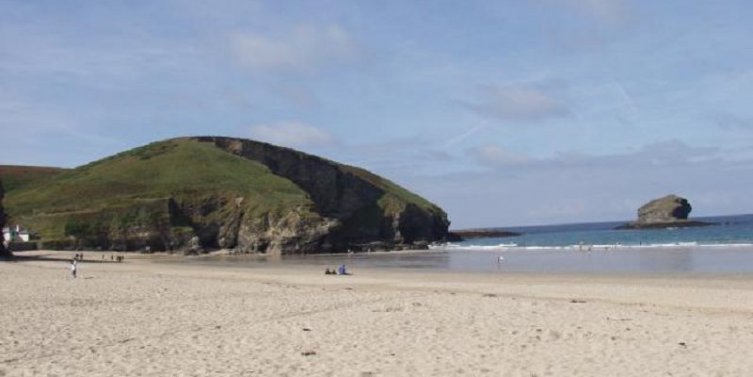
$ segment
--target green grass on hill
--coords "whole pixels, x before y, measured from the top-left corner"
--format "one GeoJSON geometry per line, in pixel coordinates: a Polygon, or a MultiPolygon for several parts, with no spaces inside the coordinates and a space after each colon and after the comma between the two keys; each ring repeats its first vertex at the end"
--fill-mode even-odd
{"type": "MultiPolygon", "coordinates": [[[[17,191],[6,197],[6,210],[15,221],[33,223],[41,237],[48,239],[66,237],[65,229],[75,222],[96,219],[98,224],[111,230],[145,221],[158,219],[166,213],[167,205],[154,205],[168,197],[199,204],[222,197],[228,202],[242,196],[244,206],[251,215],[265,213],[278,213],[295,208],[309,208],[313,205],[306,192],[287,179],[272,174],[266,166],[223,151],[210,144],[184,139],[175,139],[147,145],[61,173],[43,184],[17,191]],[[141,217],[137,213],[147,213],[141,217]]],[[[223,211],[217,211],[214,216],[223,216],[223,211]]]]}
{"type": "MultiPolygon", "coordinates": [[[[81,239],[94,239],[105,233],[115,235],[141,229],[169,229],[174,234],[182,229],[190,229],[188,220],[175,218],[170,206],[177,202],[180,208],[190,208],[193,221],[218,224],[233,216],[241,208],[247,217],[263,222],[270,218],[280,218],[292,212],[305,217],[318,217],[309,194],[287,178],[273,174],[268,167],[258,162],[235,155],[217,147],[214,143],[181,138],[157,142],[137,148],[70,170],[21,171],[17,169],[7,177],[10,186],[5,202],[6,210],[14,221],[30,226],[45,240],[69,240],[71,236],[81,239]]],[[[385,192],[377,203],[367,205],[356,213],[350,226],[377,231],[385,215],[394,215],[404,210],[409,203],[426,211],[445,218],[446,214],[434,204],[386,179],[359,168],[326,161],[335,165],[345,173],[355,175],[385,192]]]]}
{"type": "Polygon", "coordinates": [[[290,181],[272,174],[264,165],[227,153],[211,145],[188,140],[170,140],[151,144],[64,172],[46,184],[21,192],[9,198],[7,206],[15,212],[10,215],[34,213],[42,207],[48,212],[63,212],[92,210],[103,206],[120,205],[130,200],[169,197],[177,194],[224,193],[249,197],[257,206],[268,207],[283,204],[305,205],[310,203],[307,194],[290,181]]]}

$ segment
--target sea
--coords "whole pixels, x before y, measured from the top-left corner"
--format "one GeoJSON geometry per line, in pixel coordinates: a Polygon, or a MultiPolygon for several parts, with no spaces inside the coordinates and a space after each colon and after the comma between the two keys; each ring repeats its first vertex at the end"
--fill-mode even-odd
{"type": "Polygon", "coordinates": [[[693,218],[713,225],[697,227],[635,230],[620,230],[614,229],[627,222],[602,222],[520,227],[494,228],[490,230],[505,230],[523,234],[515,237],[474,239],[446,246],[450,247],[476,250],[516,248],[530,250],[543,249],[568,249],[572,250],[612,248],[616,247],[639,248],[674,248],[686,246],[707,246],[712,247],[735,246],[753,246],[753,214],[740,215],[693,218]]]}
{"type": "Polygon", "coordinates": [[[277,257],[261,257],[225,256],[200,259],[202,263],[244,265],[249,267],[283,265],[313,265],[323,268],[334,268],[344,264],[352,272],[373,268],[427,270],[442,272],[487,273],[637,274],[660,276],[667,275],[753,275],[753,214],[694,218],[714,225],[700,227],[634,230],[618,230],[614,228],[626,222],[607,222],[517,227],[507,227],[502,229],[522,234],[514,237],[472,239],[461,242],[433,245],[428,251],[313,255],[297,255],[277,257]]]}

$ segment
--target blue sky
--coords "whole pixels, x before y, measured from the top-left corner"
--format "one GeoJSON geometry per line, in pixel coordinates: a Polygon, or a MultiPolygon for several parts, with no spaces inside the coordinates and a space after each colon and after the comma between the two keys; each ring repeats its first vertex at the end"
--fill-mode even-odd
{"type": "Polygon", "coordinates": [[[496,226],[629,219],[643,202],[673,192],[690,199],[696,216],[753,212],[753,107],[749,104],[753,94],[753,3],[742,1],[633,1],[605,0],[453,1],[327,1],[305,2],[265,1],[25,1],[0,1],[0,127],[4,132],[0,163],[73,167],[120,151],[165,138],[190,135],[226,135],[264,140],[373,170],[434,201],[448,211],[454,227],[496,226]]]}

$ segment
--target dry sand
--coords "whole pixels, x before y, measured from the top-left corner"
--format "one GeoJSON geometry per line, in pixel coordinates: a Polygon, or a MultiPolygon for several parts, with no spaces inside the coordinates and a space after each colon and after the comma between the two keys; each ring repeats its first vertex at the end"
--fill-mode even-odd
{"type": "Polygon", "coordinates": [[[129,259],[124,263],[81,263],[79,279],[71,279],[65,261],[28,261],[0,264],[0,376],[480,376],[753,376],[753,277],[683,278],[478,274],[403,272],[373,269],[356,271],[354,276],[324,276],[321,270],[303,266],[279,268],[235,268],[153,263],[146,259],[129,259]]]}

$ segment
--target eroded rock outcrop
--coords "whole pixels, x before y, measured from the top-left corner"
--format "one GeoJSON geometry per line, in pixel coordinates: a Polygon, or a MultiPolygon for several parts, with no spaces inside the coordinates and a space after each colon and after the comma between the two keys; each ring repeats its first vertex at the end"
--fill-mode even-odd
{"type": "Polygon", "coordinates": [[[638,209],[638,220],[618,227],[618,229],[666,228],[671,227],[686,227],[712,225],[710,223],[688,220],[688,216],[692,209],[692,207],[687,199],[674,195],[667,195],[667,196],[649,201],[638,209]]]}
{"type": "Polygon", "coordinates": [[[320,249],[359,249],[370,242],[381,241],[390,244],[411,244],[417,242],[430,242],[445,239],[449,221],[442,210],[418,197],[414,200],[402,198],[398,195],[403,189],[382,178],[362,169],[335,163],[325,159],[293,150],[250,140],[219,137],[196,137],[196,141],[213,143],[223,150],[265,165],[276,175],[290,180],[307,192],[315,206],[314,211],[320,218],[312,218],[293,213],[275,221],[278,226],[266,226],[264,232],[255,231],[250,234],[276,233],[278,238],[289,238],[293,235],[306,234],[311,236],[294,243],[305,249],[307,244],[320,249]]]}

